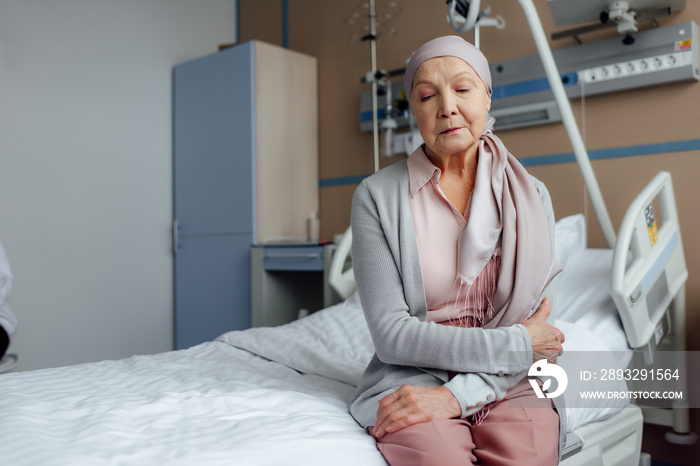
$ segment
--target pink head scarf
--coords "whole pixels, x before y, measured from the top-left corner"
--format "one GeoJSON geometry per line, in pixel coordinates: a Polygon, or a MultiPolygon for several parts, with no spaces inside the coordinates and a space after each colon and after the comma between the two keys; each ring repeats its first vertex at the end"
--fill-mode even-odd
{"type": "Polygon", "coordinates": [[[459,36],[452,35],[437,38],[427,42],[414,52],[407,65],[404,77],[404,87],[409,98],[412,88],[413,78],[418,67],[426,60],[442,56],[453,56],[461,59],[471,66],[486,86],[489,96],[491,96],[492,92],[491,75],[488,62],[486,58],[480,50],[459,36]]]}
{"type": "MultiPolygon", "coordinates": [[[[475,187],[473,191],[469,221],[458,240],[457,280],[460,287],[460,296],[470,296],[468,291],[494,254],[500,239],[501,247],[501,268],[496,291],[489,314],[479,319],[485,328],[514,325],[522,322],[531,314],[544,288],[562,270],[554,258],[548,220],[539,194],[530,175],[493,132],[494,117],[489,116],[485,123],[480,143],[475,187]]],[[[412,87],[414,74],[420,65],[428,59],[447,56],[460,58],[470,65],[486,86],[489,97],[492,92],[491,75],[488,62],[480,50],[458,36],[446,36],[431,40],[416,50],[406,66],[404,85],[409,97],[412,87]]]]}

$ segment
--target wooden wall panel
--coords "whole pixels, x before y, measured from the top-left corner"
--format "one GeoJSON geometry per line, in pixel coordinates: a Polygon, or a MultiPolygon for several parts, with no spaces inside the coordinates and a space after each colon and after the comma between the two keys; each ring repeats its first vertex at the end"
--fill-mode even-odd
{"type": "Polygon", "coordinates": [[[258,40],[270,43],[270,44],[282,46],[282,2],[274,1],[261,2],[260,0],[238,0],[238,36],[239,42],[245,42],[251,40],[258,40]]]}
{"type": "MultiPolygon", "coordinates": [[[[322,188],[321,207],[321,212],[332,212],[336,210],[340,210],[344,212],[350,212],[352,202],[352,198],[356,185],[350,184],[322,188]]],[[[325,217],[324,222],[326,231],[335,232],[328,237],[329,241],[333,239],[333,235],[342,233],[349,227],[349,222],[345,215],[340,215],[334,216],[330,215],[325,217]]]]}

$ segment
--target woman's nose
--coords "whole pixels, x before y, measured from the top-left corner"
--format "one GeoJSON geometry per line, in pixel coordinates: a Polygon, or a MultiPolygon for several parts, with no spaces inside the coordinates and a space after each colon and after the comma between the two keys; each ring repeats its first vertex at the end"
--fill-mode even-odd
{"type": "Polygon", "coordinates": [[[447,117],[451,116],[456,115],[458,111],[455,99],[451,96],[447,95],[444,95],[440,97],[439,113],[441,117],[447,117]]]}

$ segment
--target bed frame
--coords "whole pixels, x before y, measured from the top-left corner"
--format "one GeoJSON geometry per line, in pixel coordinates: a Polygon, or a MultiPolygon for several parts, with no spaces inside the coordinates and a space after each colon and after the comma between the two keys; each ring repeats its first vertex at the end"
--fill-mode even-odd
{"type": "Polygon", "coordinates": [[[673,389],[683,392],[684,398],[674,402],[671,409],[643,407],[645,422],[673,427],[666,435],[667,441],[679,444],[692,444],[697,442],[697,434],[690,432],[688,392],[686,362],[683,353],[686,349],[685,328],[685,285],[688,277],[671,177],[670,173],[662,171],[645,187],[629,206],[620,228],[613,256],[611,288],[611,293],[621,318],[630,347],[637,353],[632,365],[654,367],[659,355],[656,351],[672,351],[671,358],[664,357],[660,369],[678,369],[681,376],[673,389]]]}
{"type": "MultiPolygon", "coordinates": [[[[636,197],[628,208],[621,225],[614,248],[610,291],[621,319],[629,345],[636,351],[631,366],[653,366],[657,349],[674,351],[671,363],[683,374],[687,374],[685,360],[680,356],[685,349],[685,285],[688,275],[685,261],[671,177],[668,172],[660,172],[636,197]]],[[[641,452],[641,436],[644,422],[673,427],[665,436],[667,441],[680,444],[697,443],[697,435],[690,432],[687,378],[681,376],[675,389],[682,391],[686,398],[673,402],[672,408],[647,407],[637,403],[637,410],[625,409],[610,419],[586,425],[572,432],[580,439],[581,448],[572,455],[566,448],[578,444],[575,438],[567,438],[562,465],[567,466],[597,464],[649,464],[650,456],[641,452]]],[[[673,368],[666,365],[661,369],[673,368]]]]}

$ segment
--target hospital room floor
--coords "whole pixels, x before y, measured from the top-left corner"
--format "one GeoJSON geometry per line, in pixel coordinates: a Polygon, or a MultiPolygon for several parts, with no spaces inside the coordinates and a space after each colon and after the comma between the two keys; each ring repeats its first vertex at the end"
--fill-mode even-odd
{"type": "Polygon", "coordinates": [[[700,445],[685,446],[672,444],[665,441],[664,436],[665,432],[668,431],[668,427],[648,424],[644,424],[644,432],[642,444],[642,451],[650,454],[652,459],[652,466],[697,466],[700,462],[700,445]]]}

